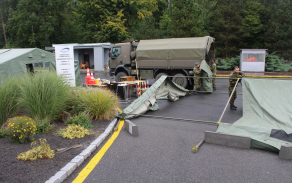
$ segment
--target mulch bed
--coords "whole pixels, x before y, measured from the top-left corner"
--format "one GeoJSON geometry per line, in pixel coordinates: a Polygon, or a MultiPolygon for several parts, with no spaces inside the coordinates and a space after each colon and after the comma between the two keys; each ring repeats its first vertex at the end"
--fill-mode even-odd
{"type": "Polygon", "coordinates": [[[58,129],[65,127],[65,123],[59,122],[53,122],[54,128],[51,133],[45,134],[37,134],[34,136],[35,140],[45,138],[50,146],[52,150],[54,150],[75,145],[79,143],[83,146],[73,149],[60,153],[55,153],[55,157],[51,159],[38,159],[35,161],[25,161],[17,160],[16,158],[20,153],[25,152],[31,149],[31,142],[24,144],[14,144],[10,142],[8,138],[4,138],[0,139],[0,182],[14,183],[43,182],[47,181],[53,176],[76,156],[82,152],[93,141],[106,129],[111,121],[104,121],[100,122],[94,122],[91,124],[95,127],[90,129],[95,133],[80,139],[76,138],[71,140],[55,135],[58,129]]]}

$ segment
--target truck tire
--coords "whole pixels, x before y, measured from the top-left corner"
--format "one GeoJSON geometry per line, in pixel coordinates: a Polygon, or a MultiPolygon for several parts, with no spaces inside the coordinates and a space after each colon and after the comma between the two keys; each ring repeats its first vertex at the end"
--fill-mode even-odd
{"type": "Polygon", "coordinates": [[[116,80],[115,78],[116,82],[120,82],[121,80],[120,81],[120,77],[125,76],[126,76],[128,75],[124,72],[118,72],[116,76],[116,80]]]}
{"type": "Polygon", "coordinates": [[[155,77],[155,81],[157,81],[160,77],[164,75],[169,75],[167,74],[162,72],[162,73],[157,74],[155,77]]]}
{"type": "Polygon", "coordinates": [[[180,73],[177,74],[176,73],[172,79],[173,82],[185,88],[187,88],[188,84],[188,81],[184,74],[180,73]]]}

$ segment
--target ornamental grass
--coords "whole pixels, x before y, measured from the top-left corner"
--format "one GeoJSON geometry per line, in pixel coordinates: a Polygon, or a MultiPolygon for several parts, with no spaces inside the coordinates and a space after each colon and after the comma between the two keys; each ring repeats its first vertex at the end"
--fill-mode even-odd
{"type": "Polygon", "coordinates": [[[20,82],[18,78],[7,78],[3,80],[0,85],[0,127],[6,122],[8,118],[10,118],[14,117],[16,112],[18,108],[18,102],[20,91],[19,84],[20,82]]]}
{"type": "Polygon", "coordinates": [[[67,85],[62,77],[56,75],[56,73],[50,72],[39,72],[35,74],[27,74],[23,76],[21,81],[20,88],[20,104],[25,110],[27,114],[35,119],[44,119],[48,118],[52,120],[56,119],[61,112],[67,107],[67,102],[69,98],[70,91],[71,89],[69,85],[67,85]]]}
{"type": "Polygon", "coordinates": [[[116,115],[116,107],[119,107],[119,99],[113,91],[107,89],[93,88],[85,88],[87,89],[83,89],[77,90],[72,93],[70,101],[71,105],[71,109],[69,109],[72,114],[77,113],[77,114],[84,111],[88,113],[91,117],[92,119],[100,121],[105,120],[109,120],[113,119],[116,115]]]}

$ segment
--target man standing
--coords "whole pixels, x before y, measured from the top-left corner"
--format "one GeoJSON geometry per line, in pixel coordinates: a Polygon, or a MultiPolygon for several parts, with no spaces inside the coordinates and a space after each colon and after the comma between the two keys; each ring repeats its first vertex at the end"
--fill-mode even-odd
{"type": "Polygon", "coordinates": [[[215,59],[212,59],[212,64],[210,69],[211,69],[213,79],[212,80],[213,90],[216,90],[216,79],[215,81],[217,69],[216,66],[215,59]]]}
{"type": "Polygon", "coordinates": [[[192,94],[199,94],[195,91],[201,87],[201,77],[200,79],[201,71],[200,64],[196,63],[195,62],[195,66],[193,70],[194,74],[194,79],[193,77],[194,81],[194,93],[192,94]]]}
{"type": "MultiPolygon", "coordinates": [[[[245,76],[245,73],[244,73],[240,71],[239,72],[239,68],[240,67],[236,66],[233,72],[230,74],[229,79],[229,83],[228,87],[229,93],[229,98],[234,88],[238,78],[240,78],[240,79],[245,76]]],[[[236,110],[237,108],[238,107],[234,106],[234,102],[237,96],[237,92],[235,87],[235,90],[231,98],[229,104],[230,102],[230,109],[232,110],[236,110]]]]}

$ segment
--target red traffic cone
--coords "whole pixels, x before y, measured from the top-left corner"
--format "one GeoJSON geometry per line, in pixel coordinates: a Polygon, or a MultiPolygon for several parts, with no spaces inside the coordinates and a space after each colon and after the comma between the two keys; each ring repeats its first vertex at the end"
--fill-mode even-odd
{"type": "Polygon", "coordinates": [[[85,78],[85,83],[88,84],[90,83],[90,80],[91,76],[90,78],[89,68],[87,68],[87,76],[85,78]]]}
{"type": "Polygon", "coordinates": [[[137,87],[137,92],[136,90],[137,94],[138,98],[140,95],[140,83],[138,81],[137,85],[136,89],[137,87]]]}
{"type": "Polygon", "coordinates": [[[90,84],[95,84],[94,75],[93,77],[93,72],[91,70],[91,72],[90,84]]]}

